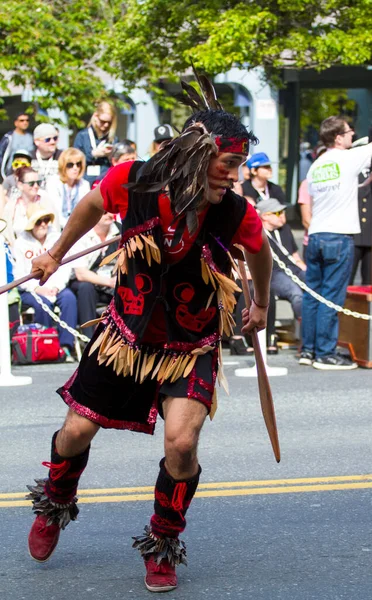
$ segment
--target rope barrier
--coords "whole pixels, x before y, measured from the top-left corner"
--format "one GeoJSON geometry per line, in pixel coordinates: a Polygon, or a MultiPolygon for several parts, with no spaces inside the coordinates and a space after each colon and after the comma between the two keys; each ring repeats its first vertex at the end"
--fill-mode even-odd
{"type": "Polygon", "coordinates": [[[77,338],[84,342],[88,343],[90,340],[88,337],[80,333],[76,330],[71,327],[65,322],[56,315],[47,305],[42,299],[39,295],[34,292],[30,292],[36,301],[49,316],[57,323],[63,328],[65,329],[76,338],[77,338]]]}
{"type": "Polygon", "coordinates": [[[310,288],[298,277],[294,274],[291,270],[278,256],[271,247],[272,257],[278,265],[286,274],[288,276],[303,290],[305,291],[320,302],[335,310],[336,311],[355,318],[366,320],[372,320],[372,316],[367,314],[361,313],[348,309],[336,304],[329,300],[328,300],[310,288]]]}

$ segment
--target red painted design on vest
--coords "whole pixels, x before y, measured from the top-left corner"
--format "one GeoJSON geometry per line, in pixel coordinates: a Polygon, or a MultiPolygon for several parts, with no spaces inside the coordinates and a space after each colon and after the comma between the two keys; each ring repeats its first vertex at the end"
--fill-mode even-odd
{"type": "Polygon", "coordinates": [[[152,291],[152,282],[150,277],[146,274],[139,273],[135,277],[135,285],[139,293],[137,297],[129,287],[119,286],[117,292],[122,300],[123,304],[123,310],[124,314],[141,316],[143,314],[144,308],[144,296],[152,291]]]}
{"type": "Polygon", "coordinates": [[[181,283],[176,285],[173,292],[174,297],[180,302],[185,303],[189,303],[195,295],[195,291],[193,287],[190,283],[184,282],[186,283],[181,283]]]}
{"type": "Polygon", "coordinates": [[[176,310],[176,318],[179,324],[186,329],[198,333],[200,333],[205,327],[214,317],[216,313],[216,307],[210,307],[207,309],[203,309],[194,315],[189,312],[188,307],[184,304],[180,304],[176,310]]]}

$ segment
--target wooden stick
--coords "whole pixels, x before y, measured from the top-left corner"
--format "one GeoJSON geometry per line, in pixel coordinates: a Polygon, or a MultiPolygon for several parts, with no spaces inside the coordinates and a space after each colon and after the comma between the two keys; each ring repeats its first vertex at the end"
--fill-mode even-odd
{"type": "MultiPolygon", "coordinates": [[[[279,463],[281,458],[279,441],[274,407],[270,384],[266,371],[265,363],[264,363],[258,338],[257,330],[253,329],[250,333],[254,350],[256,363],[260,401],[263,416],[275,457],[276,461],[279,463]]],[[[241,275],[241,279],[246,308],[249,309],[252,303],[248,281],[245,269],[245,264],[242,260],[238,260],[239,270],[241,275]]]]}
{"type": "MultiPolygon", "coordinates": [[[[73,261],[92,252],[100,249],[113,243],[121,241],[121,235],[119,235],[107,240],[87,249],[70,256],[66,258],[61,261],[61,265],[64,265],[73,261]]],[[[35,275],[39,273],[42,274],[41,269],[32,274],[27,275],[14,281],[10,283],[0,287],[0,295],[30,280],[35,278],[35,275]]]]}

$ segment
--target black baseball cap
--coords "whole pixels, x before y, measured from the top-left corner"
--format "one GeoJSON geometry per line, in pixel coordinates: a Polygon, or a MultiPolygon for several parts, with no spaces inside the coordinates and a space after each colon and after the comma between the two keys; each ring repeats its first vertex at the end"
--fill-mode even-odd
{"type": "Polygon", "coordinates": [[[172,128],[171,125],[167,124],[162,124],[164,125],[160,125],[154,129],[154,141],[158,142],[171,139],[174,137],[174,133],[172,128]]]}

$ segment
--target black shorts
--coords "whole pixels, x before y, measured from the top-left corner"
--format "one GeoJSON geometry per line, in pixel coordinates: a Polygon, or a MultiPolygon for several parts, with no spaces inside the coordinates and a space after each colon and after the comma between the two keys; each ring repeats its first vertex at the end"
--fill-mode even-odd
{"type": "Polygon", "coordinates": [[[79,367],[65,385],[57,391],[66,403],[73,411],[105,428],[127,429],[152,434],[154,430],[158,413],[161,413],[161,402],[166,396],[177,397],[184,397],[198,401],[204,404],[209,412],[211,408],[218,366],[218,354],[216,349],[198,357],[192,370],[188,377],[179,377],[173,383],[167,380],[160,383],[151,379],[151,374],[141,383],[135,380],[134,376],[127,376],[117,375],[112,365],[98,364],[97,359],[97,350],[89,357],[89,348],[102,330],[102,325],[96,331],[92,339],[84,351],[79,367]]]}

